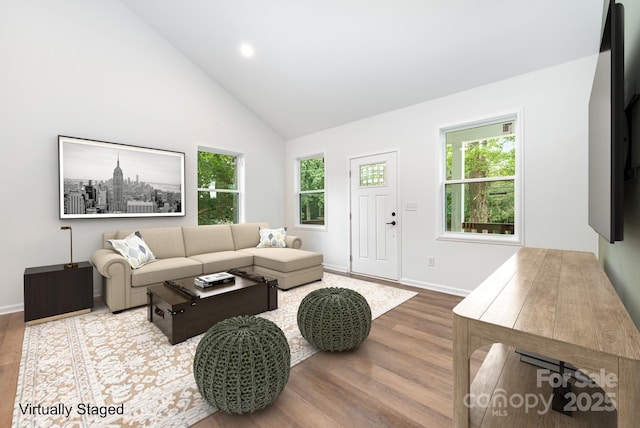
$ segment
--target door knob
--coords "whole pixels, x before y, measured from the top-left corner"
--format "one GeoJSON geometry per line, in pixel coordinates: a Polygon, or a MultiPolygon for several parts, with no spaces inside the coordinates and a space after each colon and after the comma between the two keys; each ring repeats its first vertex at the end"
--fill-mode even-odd
{"type": "Polygon", "coordinates": [[[396,225],[396,221],[393,221],[385,224],[390,224],[394,226],[396,225]]]}

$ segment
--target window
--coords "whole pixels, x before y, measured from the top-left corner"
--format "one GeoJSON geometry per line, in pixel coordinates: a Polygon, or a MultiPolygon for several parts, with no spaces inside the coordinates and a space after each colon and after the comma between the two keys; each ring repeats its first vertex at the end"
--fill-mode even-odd
{"type": "Polygon", "coordinates": [[[298,159],[298,192],[297,203],[298,225],[321,226],[325,227],[325,179],[324,156],[315,156],[310,158],[298,159]]]}
{"type": "Polygon", "coordinates": [[[386,163],[378,163],[374,164],[360,165],[360,187],[382,186],[386,185],[386,163]]]}
{"type": "Polygon", "coordinates": [[[441,238],[521,243],[519,179],[517,172],[519,162],[518,156],[521,144],[516,131],[517,115],[511,115],[492,120],[441,130],[444,142],[443,215],[444,219],[441,238]]]}
{"type": "Polygon", "coordinates": [[[216,152],[206,148],[199,147],[198,152],[198,225],[240,223],[240,206],[241,194],[239,185],[241,173],[242,155],[216,152]]]}

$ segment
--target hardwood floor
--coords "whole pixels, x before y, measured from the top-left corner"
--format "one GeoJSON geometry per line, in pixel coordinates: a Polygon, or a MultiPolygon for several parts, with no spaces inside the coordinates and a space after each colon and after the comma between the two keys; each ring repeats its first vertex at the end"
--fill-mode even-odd
{"type": "Polygon", "coordinates": [[[10,427],[12,423],[14,400],[10,397],[14,397],[17,386],[20,364],[25,326],[23,312],[19,312],[0,316],[0,390],[4,399],[0,400],[0,427],[10,427]]]}
{"type": "MultiPolygon", "coordinates": [[[[275,403],[265,409],[249,415],[233,415],[217,412],[196,424],[197,428],[238,426],[251,427],[452,427],[452,325],[451,310],[462,298],[414,288],[418,295],[373,321],[370,335],[356,350],[340,353],[320,352],[292,368],[287,386],[275,403]]],[[[487,352],[480,351],[473,355],[472,370],[475,374],[487,352]]]]}
{"type": "MultiPolygon", "coordinates": [[[[410,288],[419,294],[373,321],[370,336],[355,350],[339,353],[320,352],[292,368],[287,386],[274,404],[263,410],[249,415],[229,415],[217,412],[196,424],[198,428],[239,426],[246,427],[401,427],[448,427],[452,425],[452,321],[451,310],[462,298],[435,292],[410,288]]],[[[0,389],[5,397],[12,397],[16,391],[24,331],[23,312],[0,316],[0,389]]],[[[0,426],[11,426],[14,399],[0,400],[0,426]]],[[[472,364],[472,372],[478,369],[486,352],[475,352],[472,364]]]]}

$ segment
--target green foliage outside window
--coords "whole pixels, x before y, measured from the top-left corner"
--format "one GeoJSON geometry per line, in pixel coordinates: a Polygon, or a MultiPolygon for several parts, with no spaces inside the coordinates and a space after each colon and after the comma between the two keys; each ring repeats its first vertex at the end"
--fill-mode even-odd
{"type": "Polygon", "coordinates": [[[324,189],[324,180],[325,176],[324,161],[324,157],[314,158],[300,160],[299,164],[300,168],[300,175],[299,216],[301,224],[305,224],[324,225],[325,194],[324,189]]]}
{"type": "Polygon", "coordinates": [[[237,156],[199,151],[198,156],[198,225],[213,224],[223,224],[238,223],[239,217],[239,198],[237,178],[237,156]]]}
{"type": "Polygon", "coordinates": [[[227,193],[217,192],[216,197],[212,198],[209,192],[198,192],[198,225],[217,224],[231,224],[238,223],[238,193],[227,193]]]}
{"type": "Polygon", "coordinates": [[[515,219],[515,197],[514,180],[516,163],[515,148],[515,136],[511,135],[503,137],[497,137],[464,143],[460,149],[463,153],[462,165],[454,165],[454,148],[452,144],[446,144],[446,180],[474,180],[466,183],[453,183],[445,185],[446,197],[446,218],[447,230],[454,230],[454,223],[461,219],[452,219],[452,213],[454,205],[453,200],[454,195],[463,195],[463,205],[464,209],[463,222],[476,223],[497,223],[510,225],[512,229],[515,219]],[[499,177],[510,177],[505,180],[481,180],[485,178],[497,178],[499,177]]]}
{"type": "Polygon", "coordinates": [[[300,190],[303,191],[324,190],[324,179],[325,175],[324,164],[324,158],[311,158],[300,161],[300,190]]]}

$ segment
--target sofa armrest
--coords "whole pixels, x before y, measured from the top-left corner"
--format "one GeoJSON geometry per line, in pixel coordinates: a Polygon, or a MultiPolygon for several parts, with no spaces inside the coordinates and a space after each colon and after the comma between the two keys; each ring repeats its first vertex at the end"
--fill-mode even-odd
{"type": "Polygon", "coordinates": [[[131,267],[127,260],[121,255],[110,249],[99,249],[94,251],[90,259],[92,263],[101,275],[107,278],[112,278],[112,271],[111,267],[115,265],[120,268],[115,270],[115,272],[123,272],[127,276],[131,276],[131,267]]]}
{"type": "Polygon", "coordinates": [[[93,265],[103,277],[102,297],[111,311],[115,313],[127,308],[131,307],[131,293],[130,289],[131,279],[131,267],[127,260],[119,254],[112,250],[108,249],[98,249],[92,254],[90,259],[93,265]]]}
{"type": "Polygon", "coordinates": [[[286,246],[290,248],[299,249],[301,246],[302,242],[300,238],[296,236],[290,235],[285,235],[285,240],[286,246]]]}

